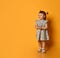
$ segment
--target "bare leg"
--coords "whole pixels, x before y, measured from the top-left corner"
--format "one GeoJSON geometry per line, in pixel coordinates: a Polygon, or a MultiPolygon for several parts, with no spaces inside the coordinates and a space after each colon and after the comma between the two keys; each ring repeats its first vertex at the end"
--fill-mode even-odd
{"type": "Polygon", "coordinates": [[[44,41],[40,42],[42,43],[42,48],[46,49],[45,48],[46,42],[44,41]]]}
{"type": "Polygon", "coordinates": [[[39,48],[42,48],[41,42],[39,40],[38,42],[39,48]]]}
{"type": "Polygon", "coordinates": [[[44,41],[40,42],[42,43],[42,51],[44,54],[45,50],[46,42],[44,41]]]}
{"type": "Polygon", "coordinates": [[[38,46],[38,51],[41,51],[42,45],[40,41],[38,39],[38,44],[39,48],[38,46]]]}

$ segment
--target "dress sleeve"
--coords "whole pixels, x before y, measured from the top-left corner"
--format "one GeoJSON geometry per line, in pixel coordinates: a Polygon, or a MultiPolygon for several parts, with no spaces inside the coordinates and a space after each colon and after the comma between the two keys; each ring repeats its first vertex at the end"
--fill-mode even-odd
{"type": "Polygon", "coordinates": [[[45,23],[48,23],[48,21],[47,19],[45,23]]]}

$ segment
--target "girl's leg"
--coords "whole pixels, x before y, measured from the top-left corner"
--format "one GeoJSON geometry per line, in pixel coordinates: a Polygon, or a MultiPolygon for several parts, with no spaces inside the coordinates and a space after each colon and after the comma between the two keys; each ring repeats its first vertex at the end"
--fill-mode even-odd
{"type": "Polygon", "coordinates": [[[45,49],[46,43],[47,42],[43,41],[40,43],[42,44],[42,48],[45,49]]]}
{"type": "Polygon", "coordinates": [[[46,42],[44,41],[41,42],[42,46],[42,51],[44,54],[45,50],[46,42]]]}
{"type": "Polygon", "coordinates": [[[42,47],[41,43],[38,39],[38,44],[39,48],[38,46],[38,51],[41,51],[42,47]]]}
{"type": "Polygon", "coordinates": [[[42,48],[41,42],[39,40],[38,42],[39,48],[42,48]]]}

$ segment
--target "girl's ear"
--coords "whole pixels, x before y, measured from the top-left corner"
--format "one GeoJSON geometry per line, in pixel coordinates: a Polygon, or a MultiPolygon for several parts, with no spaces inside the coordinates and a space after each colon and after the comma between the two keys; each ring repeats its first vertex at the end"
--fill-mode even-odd
{"type": "Polygon", "coordinates": [[[44,14],[44,19],[46,19],[46,16],[44,14]]]}
{"type": "Polygon", "coordinates": [[[44,14],[44,19],[46,17],[44,14]]]}

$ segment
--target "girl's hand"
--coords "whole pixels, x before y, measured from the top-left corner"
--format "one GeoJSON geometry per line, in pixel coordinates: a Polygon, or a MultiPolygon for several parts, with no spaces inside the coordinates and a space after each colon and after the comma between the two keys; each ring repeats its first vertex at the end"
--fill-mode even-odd
{"type": "Polygon", "coordinates": [[[36,26],[35,25],[36,29],[41,29],[41,27],[40,26],[36,26]]]}
{"type": "Polygon", "coordinates": [[[39,27],[36,23],[35,28],[38,29],[42,29],[40,25],[39,27]]]}
{"type": "Polygon", "coordinates": [[[39,25],[39,29],[42,29],[41,25],[40,27],[39,25]]]}
{"type": "Polygon", "coordinates": [[[42,29],[48,29],[48,24],[46,22],[45,27],[40,28],[42,29]]]}

